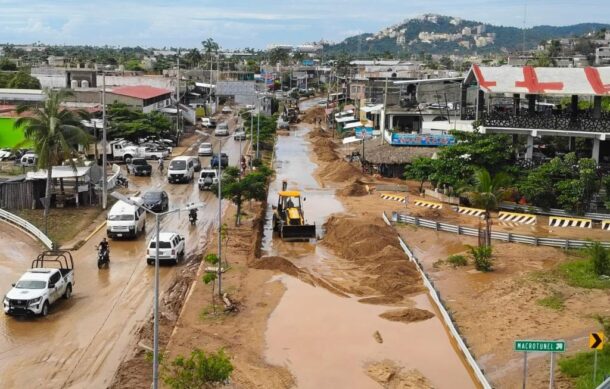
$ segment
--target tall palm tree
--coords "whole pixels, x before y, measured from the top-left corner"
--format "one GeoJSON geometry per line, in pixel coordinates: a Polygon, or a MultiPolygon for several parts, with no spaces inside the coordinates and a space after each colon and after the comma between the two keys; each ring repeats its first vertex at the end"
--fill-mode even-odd
{"type": "Polygon", "coordinates": [[[491,221],[490,212],[497,209],[510,183],[510,176],[502,172],[498,173],[492,177],[486,169],[480,169],[475,171],[474,178],[475,184],[471,186],[462,189],[462,193],[466,195],[473,207],[481,208],[485,210],[485,220],[486,226],[485,243],[486,247],[491,245],[491,221]]]}
{"type": "Polygon", "coordinates": [[[67,90],[54,90],[44,89],[46,98],[42,107],[22,105],[18,106],[16,110],[19,114],[29,112],[30,116],[22,116],[14,122],[14,128],[23,128],[25,139],[33,144],[34,150],[38,157],[37,165],[38,169],[47,169],[47,175],[44,206],[45,235],[48,231],[48,217],[50,205],[52,177],[52,167],[68,160],[72,167],[77,169],[73,159],[77,154],[76,148],[78,144],[87,145],[92,138],[81,127],[80,120],[87,115],[82,111],[71,111],[61,107],[61,103],[73,93],[67,90]]]}

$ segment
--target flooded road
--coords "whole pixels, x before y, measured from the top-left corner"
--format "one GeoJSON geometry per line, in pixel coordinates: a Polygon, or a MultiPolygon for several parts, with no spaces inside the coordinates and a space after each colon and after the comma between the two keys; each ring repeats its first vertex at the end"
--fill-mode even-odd
{"type": "MultiPolygon", "coordinates": [[[[14,318],[3,315],[0,319],[0,387],[14,388],[46,387],[61,388],[101,388],[109,385],[124,354],[129,348],[137,330],[148,317],[152,306],[154,268],[146,264],[144,258],[147,240],[154,234],[154,217],[148,215],[146,234],[133,241],[110,241],[111,259],[110,269],[97,270],[95,245],[106,235],[104,227],[77,251],[72,252],[75,262],[75,282],[73,296],[70,300],[60,302],[51,308],[49,316],[45,318],[14,318]]],[[[156,188],[167,190],[170,201],[170,209],[183,207],[186,203],[204,201],[207,207],[199,211],[198,226],[191,226],[186,211],[166,216],[161,221],[161,230],[179,232],[186,237],[187,255],[200,252],[206,242],[207,231],[215,225],[219,202],[211,192],[199,192],[195,180],[192,184],[170,185],[156,170],[151,177],[129,177],[131,193],[156,188]]],[[[0,289],[5,293],[30,265],[31,261],[40,250],[40,246],[26,235],[14,233],[14,237],[4,233],[4,226],[0,225],[0,283],[0,289]],[[5,239],[11,240],[10,244],[5,244],[5,239]]],[[[230,155],[230,164],[237,164],[239,157],[239,143],[229,137],[224,139],[223,151],[230,155]]],[[[161,270],[161,291],[169,285],[181,265],[177,267],[163,266],[161,270]]],[[[198,143],[205,138],[199,137],[193,146],[187,148],[186,155],[196,155],[198,143]]],[[[203,167],[209,164],[209,158],[201,158],[203,167]]],[[[219,140],[212,136],[208,139],[216,146],[219,140]]]]}
{"type": "MultiPolygon", "coordinates": [[[[476,388],[469,372],[453,347],[442,323],[437,317],[425,321],[406,324],[383,319],[378,316],[392,307],[359,303],[356,297],[340,297],[321,287],[314,287],[290,276],[279,276],[287,290],[269,318],[265,337],[267,345],[265,357],[269,363],[288,367],[295,377],[298,388],[380,388],[379,384],[365,374],[365,367],[368,363],[391,360],[407,369],[418,369],[438,388],[476,388]],[[378,330],[384,340],[379,344],[372,335],[378,330]]],[[[303,203],[306,221],[316,223],[318,235],[323,235],[322,225],[332,213],[343,212],[344,207],[334,194],[335,188],[321,188],[313,176],[316,165],[311,161],[307,127],[301,126],[296,130],[290,131],[290,135],[278,137],[275,160],[276,179],[271,185],[262,254],[282,256],[316,275],[333,276],[329,265],[334,259],[332,253],[314,242],[284,242],[274,237],[270,220],[272,213],[271,204],[275,204],[283,180],[288,181],[288,189],[299,189],[307,200],[303,203]]],[[[423,294],[412,298],[414,306],[434,312],[427,295],[423,294]]]]}

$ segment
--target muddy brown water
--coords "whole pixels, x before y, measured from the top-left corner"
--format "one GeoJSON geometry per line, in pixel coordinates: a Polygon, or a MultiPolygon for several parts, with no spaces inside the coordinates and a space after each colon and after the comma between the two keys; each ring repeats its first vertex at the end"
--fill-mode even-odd
{"type": "MultiPolygon", "coordinates": [[[[132,241],[111,241],[111,263],[109,269],[97,270],[95,246],[105,234],[104,227],[77,251],[72,252],[75,263],[75,284],[72,299],[53,306],[47,318],[15,318],[0,315],[0,388],[61,388],[101,388],[109,385],[124,355],[133,344],[135,333],[150,313],[152,305],[154,269],[146,264],[144,257],[148,240],[154,232],[154,218],[148,215],[146,235],[132,241]]],[[[153,188],[162,188],[168,192],[170,199],[170,208],[178,208],[189,202],[206,202],[206,207],[199,211],[198,226],[191,227],[186,212],[165,216],[161,222],[161,231],[176,231],[186,236],[187,254],[200,251],[206,241],[207,230],[215,226],[219,202],[211,192],[199,192],[195,181],[191,184],[171,185],[158,173],[150,177],[129,177],[131,191],[143,191],[153,188]]],[[[42,248],[38,242],[11,226],[0,221],[0,288],[3,296],[28,267],[42,248]]],[[[230,164],[236,165],[239,159],[239,143],[230,138],[226,138],[222,151],[229,154],[230,164]]],[[[176,267],[163,266],[160,273],[161,291],[169,286],[176,272],[176,267]]],[[[196,155],[197,145],[203,138],[199,138],[194,145],[188,147],[185,154],[196,155]]],[[[201,157],[203,167],[209,164],[209,157],[201,157]]],[[[213,136],[209,139],[216,145],[219,141],[213,136]]]]}
{"type": "MultiPolygon", "coordinates": [[[[269,363],[288,367],[294,375],[299,388],[379,388],[379,384],[365,375],[365,364],[389,359],[408,369],[417,368],[438,388],[477,388],[453,345],[441,321],[436,317],[425,321],[409,324],[393,322],[380,318],[379,314],[394,308],[360,303],[357,298],[340,297],[323,288],[314,287],[295,278],[284,275],[276,278],[285,284],[286,291],[278,305],[269,318],[266,334],[266,358],[269,363]],[[380,345],[372,336],[378,330],[384,341],[380,345]]],[[[281,188],[282,180],[288,180],[288,188],[301,190],[307,198],[304,207],[306,219],[317,224],[319,236],[324,234],[320,227],[332,213],[343,212],[344,208],[334,194],[334,188],[321,188],[314,178],[313,173],[317,166],[311,161],[307,127],[301,125],[287,136],[279,136],[276,148],[276,179],[271,185],[263,246],[263,255],[278,255],[288,258],[300,267],[304,267],[314,274],[332,276],[325,261],[333,261],[333,254],[314,241],[288,243],[274,237],[271,226],[272,206],[277,200],[277,193],[281,188]]],[[[423,294],[412,298],[416,307],[435,312],[427,295],[423,294]]]]}

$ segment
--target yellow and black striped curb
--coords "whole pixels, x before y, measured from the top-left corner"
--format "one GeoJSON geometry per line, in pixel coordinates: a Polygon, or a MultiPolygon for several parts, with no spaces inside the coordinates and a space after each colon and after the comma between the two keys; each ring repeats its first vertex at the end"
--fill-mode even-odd
{"type": "Polygon", "coordinates": [[[380,194],[381,198],[383,199],[400,202],[402,203],[406,203],[406,197],[402,195],[387,194],[381,193],[380,194]]]}
{"type": "Polygon", "coordinates": [[[575,218],[561,217],[553,216],[549,216],[549,226],[558,227],[571,227],[588,228],[592,228],[592,219],[575,218]]]}
{"type": "Polygon", "coordinates": [[[457,207],[457,211],[458,213],[471,216],[484,218],[485,216],[485,210],[483,209],[472,208],[466,207],[457,207]]]}
{"type": "Polygon", "coordinates": [[[537,216],[532,214],[518,213],[509,212],[501,211],[498,217],[500,221],[508,222],[512,222],[524,224],[537,224],[537,216]]]}
{"type": "Polygon", "coordinates": [[[442,209],[443,207],[442,203],[435,202],[422,200],[415,200],[414,203],[417,206],[425,207],[433,209],[442,209]]]}

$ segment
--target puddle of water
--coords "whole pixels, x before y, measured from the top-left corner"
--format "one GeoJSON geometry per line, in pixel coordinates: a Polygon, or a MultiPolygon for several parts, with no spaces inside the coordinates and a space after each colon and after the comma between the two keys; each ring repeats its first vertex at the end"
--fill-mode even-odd
{"type": "MultiPolygon", "coordinates": [[[[269,363],[288,367],[295,376],[298,388],[380,388],[378,384],[364,374],[364,367],[367,363],[388,359],[407,369],[416,368],[438,388],[474,388],[472,381],[462,362],[453,350],[444,328],[438,319],[406,324],[382,319],[377,315],[394,308],[360,303],[354,298],[343,298],[335,295],[322,288],[317,288],[287,276],[281,278],[287,289],[279,304],[270,316],[266,335],[267,345],[266,358],[269,363]],[[384,340],[379,344],[372,336],[378,330],[384,340]]],[[[417,308],[433,310],[426,294],[414,298],[417,308]]]]}

